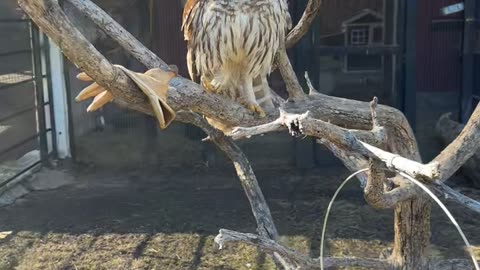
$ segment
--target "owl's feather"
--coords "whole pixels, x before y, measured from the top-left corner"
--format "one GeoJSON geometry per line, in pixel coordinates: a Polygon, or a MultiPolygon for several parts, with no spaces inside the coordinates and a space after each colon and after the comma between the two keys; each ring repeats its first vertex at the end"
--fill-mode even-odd
{"type": "Polygon", "coordinates": [[[283,45],[287,31],[291,26],[291,21],[286,0],[188,0],[185,5],[182,26],[185,38],[188,44],[187,64],[192,80],[197,81],[202,80],[203,84],[210,86],[221,94],[252,108],[261,103],[267,107],[273,105],[270,95],[270,89],[266,79],[271,70],[275,55],[283,45]]]}

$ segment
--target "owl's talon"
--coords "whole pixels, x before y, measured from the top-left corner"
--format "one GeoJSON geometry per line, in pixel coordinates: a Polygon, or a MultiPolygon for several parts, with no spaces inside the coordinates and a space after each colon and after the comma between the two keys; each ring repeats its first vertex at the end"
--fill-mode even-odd
{"type": "Polygon", "coordinates": [[[218,93],[219,89],[220,88],[216,87],[209,82],[208,80],[202,79],[202,86],[208,91],[214,93],[218,93]]]}
{"type": "Polygon", "coordinates": [[[247,109],[253,112],[254,113],[259,114],[257,115],[261,118],[264,118],[266,115],[265,111],[258,105],[253,103],[251,103],[246,105],[247,109]]]}

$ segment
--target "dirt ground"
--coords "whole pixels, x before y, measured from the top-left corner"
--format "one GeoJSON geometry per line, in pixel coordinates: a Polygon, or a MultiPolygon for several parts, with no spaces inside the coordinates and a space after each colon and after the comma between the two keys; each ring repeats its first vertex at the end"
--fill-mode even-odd
{"type": "MultiPolygon", "coordinates": [[[[55,190],[31,193],[11,206],[0,209],[0,231],[13,231],[0,242],[0,269],[73,269],[273,269],[272,260],[258,249],[239,244],[231,244],[219,251],[213,241],[220,227],[245,232],[255,232],[255,223],[245,196],[231,168],[220,171],[204,168],[173,170],[140,169],[136,171],[106,171],[84,166],[69,169],[68,173],[75,179],[75,184],[55,190]]],[[[346,170],[333,168],[328,170],[295,171],[291,170],[264,170],[257,173],[284,244],[311,256],[319,256],[319,239],[324,211],[335,189],[347,174],[346,170]]],[[[339,256],[362,256],[377,257],[386,253],[393,237],[393,224],[392,211],[376,211],[365,204],[357,181],[348,184],[334,206],[327,234],[328,240],[327,253],[339,256]]],[[[439,208],[435,206],[432,221],[432,256],[440,258],[466,257],[461,239],[439,208]]],[[[455,204],[448,204],[472,243],[480,246],[478,231],[480,220],[475,214],[455,204]]],[[[480,193],[474,194],[468,194],[480,199],[480,193]]]]}

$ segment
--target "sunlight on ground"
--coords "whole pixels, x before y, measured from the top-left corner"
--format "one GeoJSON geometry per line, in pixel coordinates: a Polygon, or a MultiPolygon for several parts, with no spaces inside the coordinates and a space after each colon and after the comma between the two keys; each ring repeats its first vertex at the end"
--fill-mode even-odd
{"type": "MultiPolygon", "coordinates": [[[[4,247],[0,251],[0,269],[16,269],[20,270],[41,269],[165,269],[275,269],[273,262],[269,256],[265,256],[261,251],[254,247],[242,244],[228,244],[223,250],[219,250],[214,241],[214,235],[204,235],[193,233],[157,233],[152,235],[143,233],[135,234],[131,233],[119,234],[114,233],[97,235],[93,234],[85,234],[47,233],[43,235],[26,231],[11,234],[7,239],[0,240],[4,247]]],[[[363,256],[377,258],[388,246],[377,240],[370,241],[353,239],[333,239],[328,241],[326,255],[359,257],[363,256]]],[[[281,236],[281,242],[306,255],[311,255],[312,244],[310,239],[302,235],[281,236]]]]}
{"type": "Polygon", "coordinates": [[[42,236],[37,233],[23,231],[15,234],[3,243],[3,247],[0,251],[0,269],[16,269],[20,270],[41,269],[186,269],[274,269],[273,262],[258,250],[250,246],[239,244],[230,244],[222,251],[214,244],[214,235],[186,234],[182,233],[166,234],[160,233],[152,235],[144,234],[105,234],[96,236],[92,234],[84,234],[74,235],[58,233],[48,233],[42,236]]]}

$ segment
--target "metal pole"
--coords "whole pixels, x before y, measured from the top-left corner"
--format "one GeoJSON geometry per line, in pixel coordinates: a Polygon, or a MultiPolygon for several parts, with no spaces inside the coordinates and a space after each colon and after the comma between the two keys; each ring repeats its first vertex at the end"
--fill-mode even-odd
{"type": "Polygon", "coordinates": [[[45,113],[44,102],[45,104],[44,97],[43,82],[41,56],[41,49],[39,29],[32,23],[30,23],[31,49],[32,47],[32,62],[34,78],[34,86],[36,98],[37,108],[37,118],[40,154],[42,164],[47,164],[48,160],[48,149],[46,131],[45,113]]]}
{"type": "Polygon", "coordinates": [[[405,75],[404,69],[405,44],[406,33],[405,28],[405,18],[406,6],[404,0],[396,0],[397,10],[397,18],[395,22],[397,25],[395,34],[396,36],[396,41],[395,45],[399,46],[401,54],[395,56],[395,101],[394,103],[396,108],[403,110],[404,106],[404,97],[405,86],[404,73],[405,75]]]}
{"type": "Polygon", "coordinates": [[[474,83],[474,64],[475,35],[476,13],[476,0],[465,0],[464,4],[465,6],[464,12],[465,18],[464,26],[463,49],[463,71],[461,99],[461,107],[460,120],[465,123],[469,119],[472,109],[472,99],[474,83]]]}
{"type": "Polygon", "coordinates": [[[52,145],[52,154],[55,158],[57,155],[57,148],[56,127],[54,114],[55,114],[54,108],[55,104],[53,97],[52,73],[51,71],[50,48],[49,38],[44,34],[44,43],[42,47],[43,48],[46,61],[46,69],[48,93],[49,106],[51,129],[52,129],[51,133],[52,145]]]}
{"type": "Polygon", "coordinates": [[[410,123],[411,127],[415,130],[416,124],[416,96],[417,90],[416,83],[417,85],[416,70],[416,27],[417,5],[417,0],[406,0],[406,7],[405,36],[406,34],[405,43],[405,84],[403,108],[404,113],[410,123]]]}

